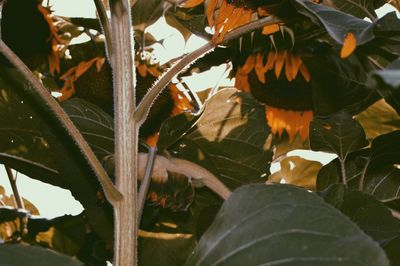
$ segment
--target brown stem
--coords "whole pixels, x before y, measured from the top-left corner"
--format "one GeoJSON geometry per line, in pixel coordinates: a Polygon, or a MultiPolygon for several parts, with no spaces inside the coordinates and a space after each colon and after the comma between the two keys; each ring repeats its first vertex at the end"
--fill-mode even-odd
{"type": "Polygon", "coordinates": [[[16,205],[18,209],[25,209],[25,207],[22,199],[19,193],[18,188],[16,182],[16,177],[13,175],[12,170],[10,167],[6,166],[4,166],[10,183],[13,193],[16,205]]]}
{"type": "Polygon", "coordinates": [[[115,175],[116,185],[123,196],[122,200],[113,205],[115,218],[114,261],[114,266],[137,265],[137,208],[137,162],[138,140],[138,131],[139,127],[133,117],[133,112],[135,108],[135,84],[136,80],[134,63],[133,58],[134,53],[133,35],[131,25],[131,18],[129,0],[110,0],[111,20],[111,30],[113,46],[113,75],[115,122],[115,175]]]}
{"type": "MultiPolygon", "coordinates": [[[[135,119],[138,123],[142,124],[146,119],[148,115],[150,108],[154,101],[170,81],[183,70],[192,64],[196,60],[205,54],[213,50],[218,44],[212,41],[210,41],[204,45],[191,53],[190,53],[184,57],[163,74],[160,78],[154,85],[147,93],[139,104],[135,111],[135,119]]],[[[225,43],[230,41],[244,34],[255,30],[264,26],[279,23],[283,21],[273,16],[269,16],[252,22],[233,30],[226,35],[223,41],[225,43]]]]}
{"type": "Polygon", "coordinates": [[[117,201],[121,198],[121,194],[119,192],[114,186],[106,172],[85,140],[80,132],[75,126],[68,116],[58,103],[28,68],[2,40],[0,40],[0,51],[14,66],[20,72],[21,72],[30,85],[29,88],[33,90],[39,97],[42,102],[51,112],[59,122],[67,133],[78,147],[81,153],[86,159],[102,186],[107,199],[111,202],[117,201]]]}
{"type": "Polygon", "coordinates": [[[103,31],[103,33],[105,37],[105,43],[107,59],[108,59],[111,65],[112,65],[111,58],[112,60],[112,53],[113,51],[111,39],[111,32],[110,27],[111,29],[110,21],[107,16],[106,9],[102,1],[103,0],[94,0],[94,1],[97,11],[99,18],[100,24],[103,31]]]}
{"type": "Polygon", "coordinates": [[[152,176],[153,168],[156,157],[156,151],[157,151],[156,147],[149,147],[149,150],[146,163],[146,167],[144,173],[143,178],[141,178],[141,183],[138,196],[138,224],[140,220],[142,215],[147,194],[150,184],[152,176]]]}

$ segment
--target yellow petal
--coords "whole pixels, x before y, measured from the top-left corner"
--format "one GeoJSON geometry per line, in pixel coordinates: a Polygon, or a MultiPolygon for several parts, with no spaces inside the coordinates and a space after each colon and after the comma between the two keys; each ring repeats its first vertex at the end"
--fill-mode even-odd
{"type": "Polygon", "coordinates": [[[343,45],[341,50],[340,57],[343,59],[348,57],[353,53],[357,46],[357,40],[353,33],[349,32],[345,37],[343,43],[343,45]]]}

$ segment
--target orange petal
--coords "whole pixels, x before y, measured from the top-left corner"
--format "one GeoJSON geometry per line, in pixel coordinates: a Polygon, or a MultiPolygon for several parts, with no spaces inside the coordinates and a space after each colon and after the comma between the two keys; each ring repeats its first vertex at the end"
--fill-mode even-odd
{"type": "Polygon", "coordinates": [[[256,59],[254,55],[249,55],[245,62],[245,63],[240,69],[240,74],[248,75],[253,69],[254,68],[256,59]]]}
{"type": "Polygon", "coordinates": [[[262,7],[258,7],[257,10],[258,14],[260,17],[264,17],[270,15],[270,14],[266,8],[262,7]]]}
{"type": "Polygon", "coordinates": [[[294,80],[296,78],[301,65],[302,65],[302,61],[300,56],[298,55],[292,55],[291,61],[292,67],[292,76],[294,80]]]}
{"type": "Polygon", "coordinates": [[[69,77],[75,73],[76,67],[73,67],[71,68],[65,73],[61,76],[60,75],[60,79],[65,80],[69,77]]]}
{"type": "Polygon", "coordinates": [[[139,76],[146,77],[147,73],[147,68],[146,64],[139,64],[137,67],[138,73],[141,75],[139,76]]]}
{"type": "Polygon", "coordinates": [[[196,6],[202,3],[205,0],[188,0],[183,3],[179,5],[182,7],[187,8],[191,8],[196,6]]]}
{"type": "Polygon", "coordinates": [[[270,51],[268,54],[266,67],[268,71],[269,70],[272,70],[275,64],[276,59],[277,57],[277,53],[273,52],[270,51]]]}
{"type": "Polygon", "coordinates": [[[234,28],[235,28],[236,25],[240,20],[243,14],[242,9],[238,8],[234,9],[231,16],[227,18],[227,20],[224,24],[221,32],[220,33],[218,40],[218,42],[221,42],[225,36],[227,32],[234,28]]]}
{"type": "Polygon", "coordinates": [[[235,87],[240,90],[246,92],[250,92],[250,85],[248,81],[248,76],[246,75],[236,74],[235,79],[235,87]]]}
{"type": "Polygon", "coordinates": [[[81,76],[95,63],[96,59],[97,58],[94,58],[89,61],[83,61],[79,63],[76,69],[75,74],[75,78],[77,79],[81,76]]]}
{"type": "Polygon", "coordinates": [[[300,71],[305,80],[308,82],[310,81],[310,73],[309,73],[307,68],[304,63],[302,65],[301,63],[300,70],[300,71]]]}
{"type": "Polygon", "coordinates": [[[213,26],[214,22],[214,14],[216,6],[218,2],[218,0],[210,0],[208,4],[206,13],[208,24],[211,28],[213,26]]]}
{"type": "Polygon", "coordinates": [[[266,66],[265,66],[263,61],[264,57],[262,53],[258,53],[256,56],[256,58],[255,71],[259,81],[264,84],[266,83],[265,74],[267,70],[266,66]]]}
{"type": "Polygon", "coordinates": [[[287,53],[286,49],[285,51],[281,52],[283,51],[277,53],[275,67],[275,74],[278,80],[281,73],[283,66],[284,65],[287,53]]]}
{"type": "Polygon", "coordinates": [[[105,57],[97,57],[96,64],[97,73],[98,71],[99,73],[101,69],[105,62],[105,57]]]}
{"type": "Polygon", "coordinates": [[[146,139],[146,143],[151,147],[156,147],[157,145],[158,140],[159,136],[159,134],[157,131],[155,134],[150,136],[146,139]]]}
{"type": "Polygon", "coordinates": [[[343,43],[343,45],[341,50],[340,57],[343,59],[348,57],[353,53],[357,46],[357,40],[353,33],[349,32],[345,37],[343,43]]]}
{"type": "Polygon", "coordinates": [[[223,23],[225,23],[225,20],[231,16],[235,8],[235,6],[227,3],[226,0],[223,0],[222,3],[221,7],[218,12],[219,12],[215,23],[217,25],[223,23]]]}
{"type": "Polygon", "coordinates": [[[171,113],[172,117],[173,116],[180,114],[184,111],[193,109],[193,107],[189,100],[184,94],[182,91],[180,91],[176,85],[172,83],[171,82],[168,86],[170,94],[172,98],[174,103],[174,107],[171,113]]]}
{"type": "Polygon", "coordinates": [[[288,81],[292,81],[293,80],[292,69],[292,56],[293,55],[289,54],[287,56],[285,67],[285,74],[286,78],[288,81]]]}
{"type": "Polygon", "coordinates": [[[151,74],[151,75],[155,77],[159,77],[161,74],[161,72],[154,66],[150,67],[147,67],[147,72],[151,74]]]}
{"type": "Polygon", "coordinates": [[[269,35],[277,32],[281,29],[280,28],[279,24],[271,24],[273,25],[268,25],[263,27],[262,34],[265,35],[269,35]]]}

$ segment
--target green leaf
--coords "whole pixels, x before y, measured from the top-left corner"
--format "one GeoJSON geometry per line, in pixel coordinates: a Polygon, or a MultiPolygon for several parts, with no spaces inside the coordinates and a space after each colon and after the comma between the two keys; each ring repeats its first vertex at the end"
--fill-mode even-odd
{"type": "Polygon", "coordinates": [[[372,88],[378,91],[381,96],[396,110],[400,116],[400,58],[390,64],[386,69],[382,70],[373,71],[371,74],[368,85],[372,88]]]}
{"type": "Polygon", "coordinates": [[[304,159],[298,156],[291,156],[287,157],[280,161],[280,165],[281,169],[277,172],[267,178],[273,182],[280,183],[282,180],[286,183],[298,186],[312,190],[315,190],[316,179],[318,172],[321,168],[322,164],[316,161],[312,161],[304,159]]]}
{"type": "Polygon", "coordinates": [[[141,266],[174,266],[183,265],[186,260],[195,247],[196,242],[193,236],[181,234],[173,234],[160,233],[156,234],[151,234],[150,236],[144,237],[139,238],[139,243],[138,258],[141,266]]]}
{"type": "MultiPolygon", "coordinates": [[[[387,42],[389,40],[396,41],[397,45],[399,41],[398,35],[400,31],[399,26],[400,26],[400,22],[397,18],[395,12],[390,13],[381,18],[378,19],[371,23],[347,13],[335,9],[324,5],[317,4],[311,1],[305,0],[292,0],[293,4],[298,11],[309,18],[315,23],[324,27],[327,32],[331,37],[335,41],[339,44],[343,44],[345,36],[350,32],[356,37],[357,42],[357,46],[363,45],[373,41],[376,43],[383,40],[379,40],[376,38],[385,38],[387,42]]],[[[373,2],[371,1],[362,1],[365,2],[373,2]]]]}
{"type": "Polygon", "coordinates": [[[365,63],[354,56],[344,60],[339,57],[339,52],[334,49],[321,45],[311,58],[305,59],[306,64],[311,76],[312,100],[315,115],[327,116],[337,112],[343,109],[347,111],[351,114],[356,114],[365,109],[380,98],[379,94],[373,90],[367,88],[366,83],[368,75],[367,71],[371,71],[365,63]]]}
{"type": "Polygon", "coordinates": [[[61,254],[51,250],[39,247],[19,244],[4,244],[0,246],[0,251],[1,265],[12,266],[29,266],[33,265],[48,266],[52,266],[56,265],[61,266],[76,266],[84,264],[70,257],[61,254]]]}
{"type": "Polygon", "coordinates": [[[377,17],[375,10],[379,8],[381,6],[386,3],[384,0],[368,0],[370,1],[362,0],[333,0],[329,2],[335,7],[335,8],[344,12],[347,13],[351,14],[362,19],[365,17],[371,18],[372,19],[377,17]]]}
{"type": "MultiPolygon", "coordinates": [[[[0,128],[4,127],[0,132],[0,146],[0,152],[24,158],[18,161],[13,159],[13,168],[26,172],[29,176],[70,190],[72,194],[84,207],[87,213],[90,224],[97,233],[110,244],[113,238],[112,227],[113,220],[111,206],[98,199],[98,192],[102,190],[94,173],[70,136],[66,134],[63,128],[54,115],[38,98],[22,76],[15,69],[1,68],[0,85],[0,128]],[[34,163],[32,169],[33,176],[29,175],[29,161],[34,163]],[[46,173],[45,177],[40,177],[39,173],[46,173]]],[[[7,161],[12,161],[9,156],[7,161]]]]}
{"type": "Polygon", "coordinates": [[[287,185],[275,185],[251,184],[240,188],[234,192],[222,207],[214,222],[209,229],[203,236],[186,265],[276,265],[280,264],[295,265],[382,265],[389,265],[386,255],[380,247],[345,216],[314,194],[302,189],[287,185]]]}
{"type": "MultiPolygon", "coordinates": [[[[358,189],[366,193],[374,196],[381,201],[395,209],[400,209],[399,201],[400,199],[400,170],[397,166],[400,162],[400,131],[395,131],[375,138],[372,143],[371,148],[350,153],[345,164],[345,170],[347,177],[347,185],[351,188],[358,189]]],[[[341,175],[340,164],[338,160],[335,160],[322,168],[317,177],[317,190],[325,190],[329,185],[340,182],[341,175]]]]}
{"type": "Polygon", "coordinates": [[[95,153],[98,158],[101,159],[108,155],[114,154],[114,133],[113,124],[114,122],[112,117],[97,106],[79,98],[73,98],[62,103],[63,108],[75,125],[80,131],[95,153]]]}
{"type": "Polygon", "coordinates": [[[262,180],[261,178],[267,175],[271,158],[270,146],[267,141],[270,134],[270,130],[266,122],[264,107],[248,94],[240,92],[234,89],[225,89],[213,96],[206,104],[202,113],[198,115],[183,115],[169,119],[164,124],[160,132],[159,143],[159,150],[169,152],[172,156],[182,158],[196,163],[204,167],[213,173],[230,188],[235,188],[243,184],[262,180]]]}
{"type": "Polygon", "coordinates": [[[337,43],[342,44],[344,39],[348,32],[352,32],[357,38],[357,43],[360,44],[372,39],[373,37],[369,27],[372,23],[366,21],[362,19],[358,18],[346,13],[324,5],[317,4],[311,1],[305,0],[294,0],[294,5],[299,12],[304,15],[308,17],[315,23],[323,26],[328,33],[337,43]],[[364,39],[359,39],[361,35],[364,39]]]}
{"type": "Polygon", "coordinates": [[[355,120],[346,112],[340,112],[326,118],[316,116],[310,125],[310,148],[315,151],[322,151],[337,154],[342,161],[346,160],[347,155],[351,152],[358,150],[368,145],[368,141],[366,139],[364,131],[360,124],[355,120]]]}
{"type": "Polygon", "coordinates": [[[22,76],[12,70],[1,67],[0,84],[0,152],[30,160],[40,163],[49,167],[54,167],[54,161],[55,157],[48,142],[42,134],[41,130],[49,130],[36,108],[32,108],[31,102],[21,93],[17,93],[18,89],[25,90],[16,81],[17,79],[21,80],[22,76]]]}
{"type": "Polygon", "coordinates": [[[138,0],[133,6],[131,9],[132,18],[132,22],[134,26],[139,26],[142,24],[147,24],[148,27],[150,25],[159,19],[163,14],[163,9],[164,5],[163,5],[161,0],[138,0]]]}
{"type": "Polygon", "coordinates": [[[359,191],[354,191],[341,184],[335,184],[320,193],[324,200],[332,205],[348,217],[354,222],[367,234],[380,244],[380,245],[385,251],[392,265],[399,265],[400,259],[398,255],[398,251],[400,248],[400,221],[392,216],[391,212],[387,208],[387,207],[372,196],[363,193],[359,191]]]}
{"type": "Polygon", "coordinates": [[[356,120],[362,125],[366,134],[368,140],[371,140],[382,134],[388,133],[400,128],[400,117],[393,108],[382,99],[371,106],[367,109],[356,116],[356,120]]]}

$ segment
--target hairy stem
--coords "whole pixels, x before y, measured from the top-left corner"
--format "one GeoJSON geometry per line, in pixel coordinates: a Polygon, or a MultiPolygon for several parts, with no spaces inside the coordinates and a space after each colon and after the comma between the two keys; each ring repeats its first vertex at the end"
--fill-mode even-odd
{"type": "Polygon", "coordinates": [[[111,28],[110,22],[107,16],[106,9],[102,1],[103,0],[94,0],[94,1],[97,11],[102,30],[105,37],[105,43],[107,59],[109,60],[111,66],[112,64],[111,60],[112,58],[112,53],[113,47],[112,49],[111,34],[110,26],[111,28]]]}
{"type": "MultiPolygon", "coordinates": [[[[204,45],[191,53],[190,53],[184,57],[174,65],[165,73],[161,77],[142,99],[135,111],[135,119],[138,123],[142,124],[144,122],[148,115],[150,108],[154,101],[169,82],[177,75],[182,71],[189,66],[196,60],[205,54],[213,50],[218,44],[212,41],[210,41],[204,45]]],[[[234,30],[233,30],[226,35],[223,41],[225,43],[230,41],[244,34],[255,30],[264,26],[283,22],[281,20],[273,16],[269,16],[249,23],[234,30]]]]}
{"type": "Polygon", "coordinates": [[[25,207],[21,196],[20,196],[16,182],[16,177],[13,175],[12,170],[10,167],[6,166],[4,166],[12,189],[16,205],[18,209],[25,209],[25,207]]]}
{"type": "Polygon", "coordinates": [[[114,266],[137,265],[137,223],[137,162],[138,140],[138,132],[139,126],[133,118],[133,112],[135,108],[135,68],[133,58],[134,52],[130,8],[129,0],[110,0],[111,20],[111,30],[113,46],[113,56],[112,60],[113,74],[114,99],[115,151],[115,175],[116,185],[123,196],[122,200],[113,205],[115,218],[114,261],[114,266]]]}
{"type": "Polygon", "coordinates": [[[52,115],[57,119],[71,140],[75,143],[95,174],[102,186],[106,197],[111,202],[118,201],[121,197],[121,195],[114,185],[99,161],[79,131],[59,104],[39,81],[29,69],[1,39],[0,41],[0,51],[16,68],[21,73],[31,86],[29,88],[40,98],[41,104],[46,106],[50,110],[52,115]]]}

